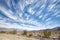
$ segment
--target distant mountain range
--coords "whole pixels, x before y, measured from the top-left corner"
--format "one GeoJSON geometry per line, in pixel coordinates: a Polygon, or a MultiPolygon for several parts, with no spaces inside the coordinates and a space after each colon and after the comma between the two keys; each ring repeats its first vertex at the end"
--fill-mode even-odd
{"type": "MultiPolygon", "coordinates": [[[[2,31],[8,31],[15,30],[22,31],[20,29],[10,28],[0,28],[0,31],[4,30],[2,31]]],[[[48,29],[43,29],[46,30],[55,31],[59,31],[60,29],[60,27],[54,27],[56,28],[48,29]]]]}
{"type": "Polygon", "coordinates": [[[51,30],[60,30],[60,27],[56,27],[51,30]]]}
{"type": "Polygon", "coordinates": [[[44,30],[55,31],[60,31],[60,27],[55,27],[51,29],[46,29],[44,30]]]}
{"type": "Polygon", "coordinates": [[[0,28],[0,31],[9,31],[16,30],[18,29],[10,28],[0,28]]]}

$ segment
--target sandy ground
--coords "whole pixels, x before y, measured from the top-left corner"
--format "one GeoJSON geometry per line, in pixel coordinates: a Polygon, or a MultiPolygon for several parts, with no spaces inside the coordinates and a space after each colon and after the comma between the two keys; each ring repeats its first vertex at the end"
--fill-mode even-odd
{"type": "Polygon", "coordinates": [[[26,37],[26,36],[19,35],[7,34],[0,34],[0,40],[40,40],[35,38],[30,37],[26,37]]]}

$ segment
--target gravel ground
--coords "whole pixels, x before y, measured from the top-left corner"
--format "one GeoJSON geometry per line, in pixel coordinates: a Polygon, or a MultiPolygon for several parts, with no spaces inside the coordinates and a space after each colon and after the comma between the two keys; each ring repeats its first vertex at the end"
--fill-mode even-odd
{"type": "Polygon", "coordinates": [[[19,35],[21,36],[10,34],[0,34],[0,40],[40,40],[35,38],[30,37],[30,38],[25,36],[19,35]]]}

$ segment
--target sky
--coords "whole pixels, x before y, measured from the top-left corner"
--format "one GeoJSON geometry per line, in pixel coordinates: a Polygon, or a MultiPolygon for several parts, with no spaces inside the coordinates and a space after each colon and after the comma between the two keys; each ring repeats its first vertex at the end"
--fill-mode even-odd
{"type": "Polygon", "coordinates": [[[14,28],[24,30],[36,30],[49,29],[60,26],[60,0],[0,0],[0,27],[9,28],[14,28]]]}

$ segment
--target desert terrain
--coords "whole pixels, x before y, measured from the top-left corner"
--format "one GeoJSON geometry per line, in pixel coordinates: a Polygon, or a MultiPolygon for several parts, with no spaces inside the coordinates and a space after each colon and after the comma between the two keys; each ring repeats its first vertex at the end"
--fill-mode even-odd
{"type": "Polygon", "coordinates": [[[0,40],[60,40],[60,29],[58,28],[49,29],[36,31],[27,31],[25,30],[21,31],[13,30],[9,29],[9,30],[4,28],[0,28],[0,40]]]}
{"type": "Polygon", "coordinates": [[[19,35],[21,36],[17,35],[7,34],[0,34],[0,40],[38,40],[38,39],[30,37],[30,38],[25,36],[19,35]]]}

